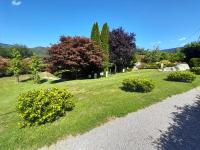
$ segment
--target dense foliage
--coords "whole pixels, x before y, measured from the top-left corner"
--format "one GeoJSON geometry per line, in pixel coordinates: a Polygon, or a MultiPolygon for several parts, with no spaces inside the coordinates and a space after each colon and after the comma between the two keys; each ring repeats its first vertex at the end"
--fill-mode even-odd
{"type": "Polygon", "coordinates": [[[200,58],[191,58],[189,62],[190,66],[193,67],[200,67],[200,58]]]}
{"type": "Polygon", "coordinates": [[[110,62],[116,65],[117,66],[117,70],[120,71],[125,67],[127,67],[130,65],[133,55],[135,47],[136,49],[135,38],[135,34],[133,33],[129,33],[125,32],[121,27],[116,29],[115,29],[110,32],[109,37],[110,54],[109,52],[110,60],[110,62]]]}
{"type": "Polygon", "coordinates": [[[101,34],[100,39],[101,37],[101,45],[103,52],[103,67],[104,71],[108,71],[109,63],[109,28],[107,23],[105,23],[102,28],[101,34]]]}
{"type": "Polygon", "coordinates": [[[53,68],[52,69],[53,72],[63,70],[69,70],[67,71],[78,73],[78,72],[85,73],[97,72],[101,70],[102,68],[102,50],[92,42],[89,38],[79,37],[66,37],[62,36],[60,39],[60,43],[53,45],[52,46],[49,50],[49,56],[48,60],[50,64],[51,63],[53,68]]]}
{"type": "Polygon", "coordinates": [[[193,58],[200,58],[200,42],[192,42],[192,43],[185,45],[183,49],[182,50],[182,51],[185,55],[185,61],[188,62],[193,58]]]}
{"type": "Polygon", "coordinates": [[[56,120],[60,117],[64,115],[66,111],[69,111],[73,109],[75,105],[71,93],[64,89],[52,88],[48,88],[50,89],[33,90],[22,94],[18,97],[17,109],[20,117],[24,121],[20,124],[23,126],[29,126],[45,124],[45,123],[52,122],[56,120]]]}
{"type": "Polygon", "coordinates": [[[200,67],[193,67],[189,70],[192,72],[198,75],[200,75],[200,67]]]}
{"type": "Polygon", "coordinates": [[[170,73],[167,77],[167,80],[171,81],[186,82],[193,82],[191,81],[195,80],[196,77],[194,73],[190,72],[174,72],[170,73]]]}
{"type": "Polygon", "coordinates": [[[144,54],[144,62],[148,63],[152,63],[159,62],[163,60],[167,60],[173,62],[179,62],[183,61],[184,57],[184,54],[179,51],[181,50],[178,50],[174,52],[168,52],[160,51],[158,48],[157,50],[149,51],[145,51],[144,54]]]}
{"type": "Polygon", "coordinates": [[[128,91],[143,92],[148,92],[152,91],[155,86],[152,80],[148,79],[140,78],[129,78],[131,79],[126,79],[122,82],[123,86],[123,89],[128,91]]]}
{"type": "Polygon", "coordinates": [[[0,56],[6,58],[11,58],[12,56],[12,54],[10,48],[6,47],[4,47],[0,46],[0,56]]]}
{"type": "Polygon", "coordinates": [[[96,22],[95,24],[94,22],[91,33],[91,38],[94,43],[98,46],[101,47],[101,41],[99,27],[98,23],[96,22]]]}
{"type": "Polygon", "coordinates": [[[14,45],[10,47],[4,47],[0,46],[0,56],[7,58],[12,58],[12,50],[15,49],[18,51],[19,51],[20,54],[22,58],[32,57],[31,56],[33,55],[33,52],[28,48],[24,45],[20,45],[16,44],[17,45],[14,45]]]}
{"type": "Polygon", "coordinates": [[[0,77],[5,76],[11,75],[12,74],[9,68],[10,68],[10,59],[4,58],[0,56],[0,77]]]}

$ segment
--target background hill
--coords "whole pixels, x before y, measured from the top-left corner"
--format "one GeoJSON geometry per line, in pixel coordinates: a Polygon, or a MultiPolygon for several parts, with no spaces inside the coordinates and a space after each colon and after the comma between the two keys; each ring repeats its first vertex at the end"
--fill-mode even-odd
{"type": "MultiPolygon", "coordinates": [[[[37,55],[42,57],[47,56],[48,56],[48,47],[36,47],[32,48],[28,48],[28,49],[37,55]]],[[[14,45],[2,43],[0,43],[0,47],[6,48],[10,48],[14,46],[14,45]]]]}

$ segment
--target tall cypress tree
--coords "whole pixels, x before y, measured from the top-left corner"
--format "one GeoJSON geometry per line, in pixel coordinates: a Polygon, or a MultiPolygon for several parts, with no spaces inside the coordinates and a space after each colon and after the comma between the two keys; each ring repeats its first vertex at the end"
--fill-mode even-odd
{"type": "Polygon", "coordinates": [[[93,24],[91,35],[91,39],[94,41],[97,46],[101,47],[101,43],[100,34],[98,23],[97,22],[93,24]]]}
{"type": "Polygon", "coordinates": [[[108,71],[109,63],[109,28],[107,23],[105,23],[102,28],[101,34],[100,39],[101,37],[101,45],[103,52],[103,62],[104,72],[107,71],[108,71]]]}

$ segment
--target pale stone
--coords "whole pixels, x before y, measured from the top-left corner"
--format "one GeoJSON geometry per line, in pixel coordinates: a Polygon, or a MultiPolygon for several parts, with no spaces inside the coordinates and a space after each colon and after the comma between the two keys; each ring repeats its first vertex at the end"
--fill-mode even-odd
{"type": "Polygon", "coordinates": [[[181,63],[183,64],[178,64],[174,67],[166,67],[162,69],[159,69],[159,71],[163,70],[161,71],[167,71],[165,72],[170,71],[185,71],[190,69],[189,65],[185,63],[181,63]]]}
{"type": "Polygon", "coordinates": [[[185,71],[190,69],[189,65],[185,63],[181,63],[183,64],[177,64],[176,69],[179,71],[185,71]]]}
{"type": "Polygon", "coordinates": [[[94,74],[94,79],[97,79],[97,73],[94,74]]]}
{"type": "Polygon", "coordinates": [[[108,71],[105,72],[105,77],[108,77],[108,71]]]}

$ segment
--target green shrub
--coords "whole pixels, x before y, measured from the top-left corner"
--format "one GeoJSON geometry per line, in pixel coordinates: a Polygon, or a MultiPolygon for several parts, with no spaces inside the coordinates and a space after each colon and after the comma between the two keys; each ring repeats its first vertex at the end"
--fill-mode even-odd
{"type": "Polygon", "coordinates": [[[148,69],[159,69],[160,67],[160,65],[155,63],[151,63],[149,64],[145,64],[147,65],[143,68],[148,69]]]}
{"type": "Polygon", "coordinates": [[[167,77],[167,79],[170,81],[188,82],[192,82],[196,77],[194,73],[190,72],[174,72],[170,73],[167,77]]]}
{"type": "Polygon", "coordinates": [[[123,89],[128,91],[141,92],[148,92],[152,91],[155,86],[152,80],[147,79],[133,78],[131,79],[126,79],[122,82],[123,86],[123,89]]]}
{"type": "Polygon", "coordinates": [[[194,58],[190,59],[190,63],[189,61],[190,66],[195,67],[200,67],[200,58],[194,58]]]}
{"type": "Polygon", "coordinates": [[[192,67],[190,71],[198,75],[200,75],[200,67],[192,67]]]}
{"type": "Polygon", "coordinates": [[[22,127],[27,126],[39,125],[54,121],[65,114],[66,111],[69,111],[73,109],[75,105],[74,102],[73,97],[70,92],[69,93],[66,89],[50,88],[48,89],[33,90],[22,94],[18,97],[17,110],[19,114],[19,116],[24,121],[20,124],[22,127]]]}

